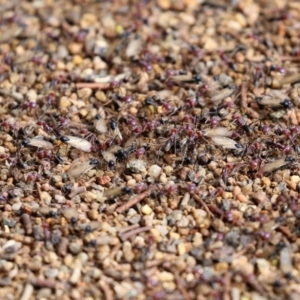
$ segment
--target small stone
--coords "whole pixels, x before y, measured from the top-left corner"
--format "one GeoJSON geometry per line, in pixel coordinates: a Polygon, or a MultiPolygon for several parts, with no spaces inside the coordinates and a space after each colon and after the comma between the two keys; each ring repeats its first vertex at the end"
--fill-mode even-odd
{"type": "Polygon", "coordinates": [[[74,54],[78,54],[82,53],[82,50],[83,44],[79,43],[70,43],[68,46],[68,51],[69,49],[70,53],[74,55],[74,54]]]}
{"type": "Polygon", "coordinates": [[[66,198],[64,196],[60,195],[55,195],[54,198],[56,202],[56,203],[61,204],[65,203],[66,202],[66,198]]]}
{"type": "Polygon", "coordinates": [[[172,173],[174,169],[170,166],[166,166],[165,165],[164,170],[167,176],[170,176],[172,173]]]}
{"type": "Polygon", "coordinates": [[[263,186],[268,187],[270,187],[271,183],[271,180],[267,177],[263,177],[262,176],[261,181],[263,185],[263,186]]]}
{"type": "Polygon", "coordinates": [[[134,179],[129,179],[127,182],[127,186],[132,188],[133,187],[136,185],[136,180],[134,179]]]}
{"type": "Polygon", "coordinates": [[[78,218],[78,213],[76,209],[77,208],[71,207],[67,208],[63,210],[63,215],[66,219],[70,221],[71,220],[77,220],[78,218]]]}
{"type": "Polygon", "coordinates": [[[254,199],[257,203],[261,203],[267,200],[267,196],[265,192],[261,191],[259,191],[252,195],[253,201],[254,199]]]}
{"type": "Polygon", "coordinates": [[[300,181],[300,176],[296,175],[294,175],[290,177],[290,180],[295,183],[299,183],[300,181]]]}
{"type": "Polygon", "coordinates": [[[15,211],[19,211],[21,208],[23,204],[22,202],[16,202],[18,203],[14,203],[12,206],[12,210],[15,211]]]}
{"type": "Polygon", "coordinates": [[[224,262],[219,262],[221,263],[217,263],[214,267],[215,270],[219,272],[222,271],[224,271],[228,269],[228,263],[224,262]]]}
{"type": "Polygon", "coordinates": [[[144,160],[138,159],[134,160],[133,160],[127,163],[126,167],[132,172],[135,173],[141,173],[145,171],[147,163],[144,160]]]}
{"type": "Polygon", "coordinates": [[[184,255],[186,252],[186,247],[184,243],[179,243],[177,246],[178,254],[180,255],[184,255]]]}
{"type": "Polygon", "coordinates": [[[58,269],[52,268],[47,268],[44,272],[45,277],[49,278],[53,278],[52,279],[57,277],[59,272],[58,269]]]}
{"type": "Polygon", "coordinates": [[[280,252],[280,268],[282,272],[286,274],[291,272],[293,269],[291,254],[291,250],[289,248],[285,247],[280,252]]]}
{"type": "Polygon", "coordinates": [[[88,88],[84,88],[77,90],[78,99],[79,98],[84,100],[90,98],[92,94],[92,89],[88,88]]]}
{"type": "Polygon", "coordinates": [[[81,65],[83,61],[83,60],[81,56],[77,54],[78,55],[74,55],[72,61],[74,65],[81,65]]]}
{"type": "Polygon", "coordinates": [[[261,274],[268,274],[270,270],[270,262],[269,262],[265,259],[261,258],[257,258],[259,259],[256,259],[256,263],[258,270],[261,274]]]}
{"type": "Polygon", "coordinates": [[[97,195],[94,192],[90,191],[86,191],[82,194],[81,198],[85,201],[87,202],[91,202],[97,199],[97,195]]]}
{"type": "Polygon", "coordinates": [[[212,37],[205,36],[202,40],[203,44],[204,44],[203,46],[204,50],[210,51],[214,51],[218,49],[219,46],[215,39],[211,38],[212,37]]]}
{"type": "Polygon", "coordinates": [[[69,245],[69,249],[72,254],[75,255],[79,254],[82,250],[82,246],[75,242],[74,243],[70,243],[69,245]]]}
{"type": "Polygon", "coordinates": [[[157,4],[161,9],[168,10],[171,6],[171,1],[169,0],[158,0],[157,3],[157,4]]]}
{"type": "Polygon", "coordinates": [[[84,29],[85,29],[90,27],[96,23],[98,19],[96,14],[88,13],[84,13],[80,21],[80,27],[84,29]]]}
{"type": "Polygon", "coordinates": [[[166,271],[162,271],[158,276],[160,281],[164,282],[169,281],[173,281],[174,279],[174,275],[171,273],[166,271]]]}
{"type": "Polygon", "coordinates": [[[5,253],[13,253],[18,251],[22,246],[22,244],[21,243],[14,240],[9,240],[2,246],[2,250],[3,249],[5,253]]]}
{"type": "Polygon", "coordinates": [[[9,218],[3,218],[2,223],[3,226],[9,226],[7,227],[12,228],[16,225],[17,221],[14,220],[9,218]]]}
{"type": "Polygon", "coordinates": [[[72,104],[72,102],[66,97],[64,96],[60,98],[59,103],[59,107],[62,108],[67,108],[71,106],[72,104]]]}
{"type": "Polygon", "coordinates": [[[162,285],[165,290],[170,291],[170,292],[175,290],[177,286],[176,285],[174,282],[166,281],[167,282],[163,282],[162,285]]]}
{"type": "Polygon", "coordinates": [[[151,208],[147,203],[146,205],[142,206],[141,211],[144,215],[149,215],[153,212],[151,208]]]}
{"type": "Polygon", "coordinates": [[[63,45],[59,45],[57,49],[57,54],[60,59],[62,59],[66,58],[69,54],[67,48],[63,45]]]}
{"type": "Polygon", "coordinates": [[[92,209],[88,211],[87,214],[88,218],[92,220],[96,220],[98,219],[98,215],[99,215],[97,210],[96,209],[92,209]]]}
{"type": "Polygon", "coordinates": [[[161,172],[162,168],[160,166],[156,165],[152,165],[148,170],[149,177],[150,176],[154,178],[158,178],[161,172]]]}
{"type": "Polygon", "coordinates": [[[38,290],[37,295],[37,299],[41,300],[44,299],[49,299],[51,297],[52,291],[50,288],[42,288],[38,290]]]}

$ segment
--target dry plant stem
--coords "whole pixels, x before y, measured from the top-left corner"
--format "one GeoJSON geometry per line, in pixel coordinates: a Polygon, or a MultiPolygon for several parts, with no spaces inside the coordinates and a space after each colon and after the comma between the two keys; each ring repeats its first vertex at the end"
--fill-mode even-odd
{"type": "Polygon", "coordinates": [[[137,228],[131,231],[129,231],[121,235],[120,236],[121,240],[124,241],[125,241],[133,236],[143,232],[151,230],[153,228],[150,226],[147,226],[143,227],[137,228]]]}
{"type": "Polygon", "coordinates": [[[237,258],[245,254],[246,252],[247,254],[247,251],[254,248],[257,242],[255,241],[253,241],[253,242],[247,245],[241,250],[235,254],[234,255],[235,258],[237,258]]]}
{"type": "Polygon", "coordinates": [[[294,56],[296,57],[290,56],[284,56],[280,57],[280,60],[284,62],[285,61],[295,62],[299,62],[300,60],[300,56],[294,56]]]}
{"type": "Polygon", "coordinates": [[[102,290],[105,296],[105,299],[110,300],[114,300],[114,298],[113,293],[109,286],[104,280],[105,279],[101,279],[99,282],[100,287],[102,290]]]}
{"type": "Polygon", "coordinates": [[[277,226],[276,230],[280,232],[287,237],[290,241],[294,242],[296,240],[296,236],[293,235],[287,227],[280,225],[278,226],[277,226]]]}
{"type": "Polygon", "coordinates": [[[245,80],[242,84],[241,89],[241,106],[242,108],[246,108],[248,106],[247,103],[247,98],[248,84],[245,80]]]}
{"type": "Polygon", "coordinates": [[[41,206],[46,206],[42,196],[41,186],[37,181],[36,185],[38,194],[41,204],[41,206]]]}
{"type": "Polygon", "coordinates": [[[137,196],[130,200],[126,203],[121,206],[115,210],[119,213],[122,213],[127,210],[141,201],[145,198],[151,195],[152,191],[153,191],[154,187],[148,187],[150,188],[146,191],[137,196]]]}
{"type": "Polygon", "coordinates": [[[129,231],[134,229],[139,228],[139,224],[133,224],[133,225],[123,228],[119,230],[119,235],[121,235],[129,231]]]}
{"type": "Polygon", "coordinates": [[[176,271],[174,272],[176,283],[177,285],[179,290],[183,296],[185,300],[191,300],[191,298],[188,292],[184,286],[180,277],[178,273],[178,271],[176,271]]]}
{"type": "Polygon", "coordinates": [[[255,290],[262,295],[265,295],[265,290],[263,286],[257,281],[253,274],[242,274],[243,277],[246,282],[255,290]]]}
{"type": "Polygon", "coordinates": [[[94,89],[105,90],[110,88],[110,83],[94,83],[82,82],[78,82],[80,83],[76,83],[76,88],[78,89],[87,88],[94,89]]]}
{"type": "Polygon", "coordinates": [[[230,294],[231,288],[231,277],[229,272],[226,272],[224,276],[224,278],[225,276],[224,283],[223,300],[231,300],[230,294]]]}
{"type": "Polygon", "coordinates": [[[49,288],[53,289],[55,288],[57,284],[55,283],[57,282],[51,279],[46,279],[34,278],[30,280],[32,281],[31,282],[33,286],[41,288],[49,288]]]}
{"type": "Polygon", "coordinates": [[[197,202],[201,204],[205,211],[207,212],[208,216],[210,216],[212,219],[214,216],[214,215],[209,209],[205,202],[201,199],[201,197],[195,194],[194,196],[193,194],[193,197],[197,202]]]}

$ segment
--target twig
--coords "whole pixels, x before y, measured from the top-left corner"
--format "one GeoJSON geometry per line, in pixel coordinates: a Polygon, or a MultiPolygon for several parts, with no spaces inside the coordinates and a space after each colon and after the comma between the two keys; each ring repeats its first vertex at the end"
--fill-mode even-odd
{"type": "Polygon", "coordinates": [[[296,238],[290,231],[287,227],[280,225],[275,229],[280,232],[287,237],[290,241],[294,242],[296,239],[296,238]]]}
{"type": "Polygon", "coordinates": [[[252,248],[256,245],[256,241],[253,241],[253,242],[245,246],[243,249],[236,253],[234,255],[235,258],[239,257],[245,254],[248,250],[252,248]]]}
{"type": "Polygon", "coordinates": [[[107,300],[112,300],[114,299],[112,290],[110,288],[108,284],[102,279],[99,282],[100,288],[101,288],[103,292],[105,297],[103,297],[107,300]]]}
{"type": "Polygon", "coordinates": [[[283,56],[278,58],[282,61],[286,61],[299,62],[300,60],[300,56],[283,56]]]}
{"type": "Polygon", "coordinates": [[[175,271],[174,276],[175,274],[175,278],[177,285],[177,286],[179,290],[183,296],[184,299],[187,300],[191,300],[191,298],[188,292],[182,283],[181,279],[178,273],[178,271],[175,271]]]}
{"type": "Polygon", "coordinates": [[[119,230],[119,235],[121,235],[129,231],[134,229],[139,228],[139,224],[133,224],[133,225],[123,228],[119,230]]]}
{"type": "Polygon", "coordinates": [[[146,191],[138,195],[134,198],[130,200],[126,203],[121,206],[115,210],[119,213],[122,213],[128,209],[135,205],[145,198],[151,194],[153,189],[154,189],[154,185],[153,187],[151,187],[146,191]]]}
{"type": "Polygon", "coordinates": [[[46,206],[42,196],[41,186],[37,181],[36,185],[38,194],[41,204],[41,206],[46,206]]]}
{"type": "Polygon", "coordinates": [[[230,295],[231,287],[231,282],[230,273],[228,272],[226,272],[224,276],[225,278],[225,282],[223,292],[223,300],[229,300],[231,299],[230,295]]]}
{"type": "Polygon", "coordinates": [[[241,87],[241,107],[246,108],[247,106],[247,99],[248,85],[246,81],[243,81],[241,87]]]}
{"type": "Polygon", "coordinates": [[[197,202],[201,204],[207,213],[210,217],[214,217],[214,215],[210,210],[207,205],[199,196],[195,194],[194,196],[193,194],[193,197],[197,202]]]}
{"type": "Polygon", "coordinates": [[[106,83],[100,82],[101,83],[93,82],[78,82],[80,83],[76,83],[76,88],[80,89],[83,88],[97,89],[101,90],[105,90],[110,88],[111,86],[109,82],[104,82],[106,83]]]}
{"type": "Polygon", "coordinates": [[[55,281],[51,279],[32,278],[31,281],[31,282],[34,287],[43,288],[48,288],[53,289],[55,288],[57,284],[56,281],[55,281]]]}
{"type": "Polygon", "coordinates": [[[148,231],[152,229],[152,227],[148,226],[144,226],[146,227],[142,227],[132,230],[133,231],[129,231],[121,235],[119,235],[122,241],[125,241],[131,237],[142,232],[148,231]]]}

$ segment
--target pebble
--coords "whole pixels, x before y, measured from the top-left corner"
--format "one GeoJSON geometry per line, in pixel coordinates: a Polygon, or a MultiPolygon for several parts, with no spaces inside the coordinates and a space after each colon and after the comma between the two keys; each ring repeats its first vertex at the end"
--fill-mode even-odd
{"type": "Polygon", "coordinates": [[[149,205],[147,204],[143,206],[142,205],[141,212],[145,215],[150,215],[153,211],[149,205]]]}
{"type": "Polygon", "coordinates": [[[15,211],[19,211],[22,207],[23,203],[21,202],[16,202],[18,203],[14,203],[12,206],[12,210],[15,211]]]}
{"type": "Polygon", "coordinates": [[[17,222],[18,221],[16,221],[12,219],[7,218],[3,218],[2,223],[3,226],[7,226],[11,228],[15,227],[17,222]]]}
{"type": "Polygon", "coordinates": [[[38,290],[37,295],[37,299],[41,300],[45,299],[49,299],[51,297],[52,291],[50,288],[42,288],[38,290]]]}
{"type": "Polygon", "coordinates": [[[83,62],[83,60],[81,56],[77,54],[78,55],[74,55],[72,61],[74,65],[81,65],[83,62]]]}
{"type": "Polygon", "coordinates": [[[81,196],[82,200],[84,200],[84,201],[89,203],[97,199],[97,195],[94,192],[90,191],[85,191],[81,196]]]}
{"type": "Polygon", "coordinates": [[[256,264],[258,269],[261,274],[270,275],[270,262],[263,258],[260,258],[256,259],[256,264]]]}
{"type": "Polygon", "coordinates": [[[2,246],[2,250],[3,249],[5,253],[12,253],[16,252],[22,247],[22,243],[18,242],[14,240],[9,240],[2,246]]]}
{"type": "Polygon", "coordinates": [[[267,200],[267,196],[265,192],[261,191],[259,191],[252,195],[252,197],[256,202],[261,203],[267,200]]]}
{"type": "Polygon", "coordinates": [[[32,284],[28,283],[27,282],[25,286],[21,297],[20,300],[27,300],[31,299],[32,295],[34,291],[34,288],[32,284]]]}
{"type": "Polygon", "coordinates": [[[79,43],[71,43],[68,45],[68,49],[70,53],[74,55],[76,54],[80,54],[82,52],[83,44],[79,43]]]}
{"type": "Polygon", "coordinates": [[[54,268],[47,268],[44,272],[45,277],[54,279],[55,278],[57,277],[59,273],[58,269],[54,268]]]}
{"type": "Polygon", "coordinates": [[[83,88],[78,90],[77,89],[77,94],[79,98],[84,100],[91,97],[92,93],[92,89],[88,88],[83,88]]]}
{"type": "Polygon", "coordinates": [[[72,207],[64,209],[62,213],[63,213],[63,215],[66,219],[70,221],[72,219],[73,219],[77,220],[79,215],[78,216],[78,212],[76,208],[72,207]]]}
{"type": "Polygon", "coordinates": [[[162,9],[166,10],[170,9],[171,5],[171,0],[158,0],[157,3],[158,6],[162,9]]]}
{"type": "Polygon", "coordinates": [[[186,254],[187,250],[186,252],[186,247],[185,243],[179,243],[177,246],[178,254],[181,255],[182,255],[186,254]]]}
{"type": "Polygon", "coordinates": [[[90,27],[96,23],[98,19],[96,14],[92,13],[84,13],[80,21],[80,27],[84,29],[86,29],[90,27]]]}
{"type": "Polygon", "coordinates": [[[280,251],[280,268],[282,272],[286,274],[291,272],[293,269],[291,254],[291,250],[289,248],[285,247],[280,251]]]}
{"type": "Polygon", "coordinates": [[[71,276],[69,280],[69,281],[71,284],[75,284],[79,281],[81,274],[81,266],[78,266],[74,268],[71,276]]]}
{"type": "Polygon", "coordinates": [[[174,276],[171,272],[163,271],[158,274],[159,281],[165,282],[168,281],[174,281],[174,276]]]}
{"type": "Polygon", "coordinates": [[[148,170],[149,177],[150,176],[154,178],[158,178],[161,172],[162,168],[160,166],[156,165],[152,165],[148,170]]]}
{"type": "Polygon", "coordinates": [[[75,255],[79,254],[82,250],[82,246],[75,242],[69,244],[69,249],[72,254],[75,255]]]}
{"type": "Polygon", "coordinates": [[[262,185],[266,187],[270,187],[271,183],[271,180],[267,177],[262,177],[261,179],[262,185]]]}
{"type": "Polygon", "coordinates": [[[146,171],[146,167],[147,163],[144,160],[138,159],[130,161],[129,161],[126,166],[131,171],[134,173],[141,173],[145,171],[146,171]]]}
{"type": "Polygon", "coordinates": [[[300,181],[300,176],[296,175],[294,175],[290,177],[290,180],[295,183],[299,183],[300,181]]]}
{"type": "Polygon", "coordinates": [[[58,45],[57,52],[58,57],[61,59],[62,59],[66,58],[69,54],[68,49],[63,45],[58,45]]]}
{"type": "Polygon", "coordinates": [[[61,204],[67,203],[66,202],[66,198],[64,196],[60,195],[59,196],[58,194],[54,196],[54,198],[56,202],[56,203],[61,204]]]}
{"type": "Polygon", "coordinates": [[[204,36],[202,39],[202,43],[204,44],[203,46],[204,50],[211,51],[213,51],[217,50],[219,46],[215,39],[212,38],[207,36],[204,36]]]}

